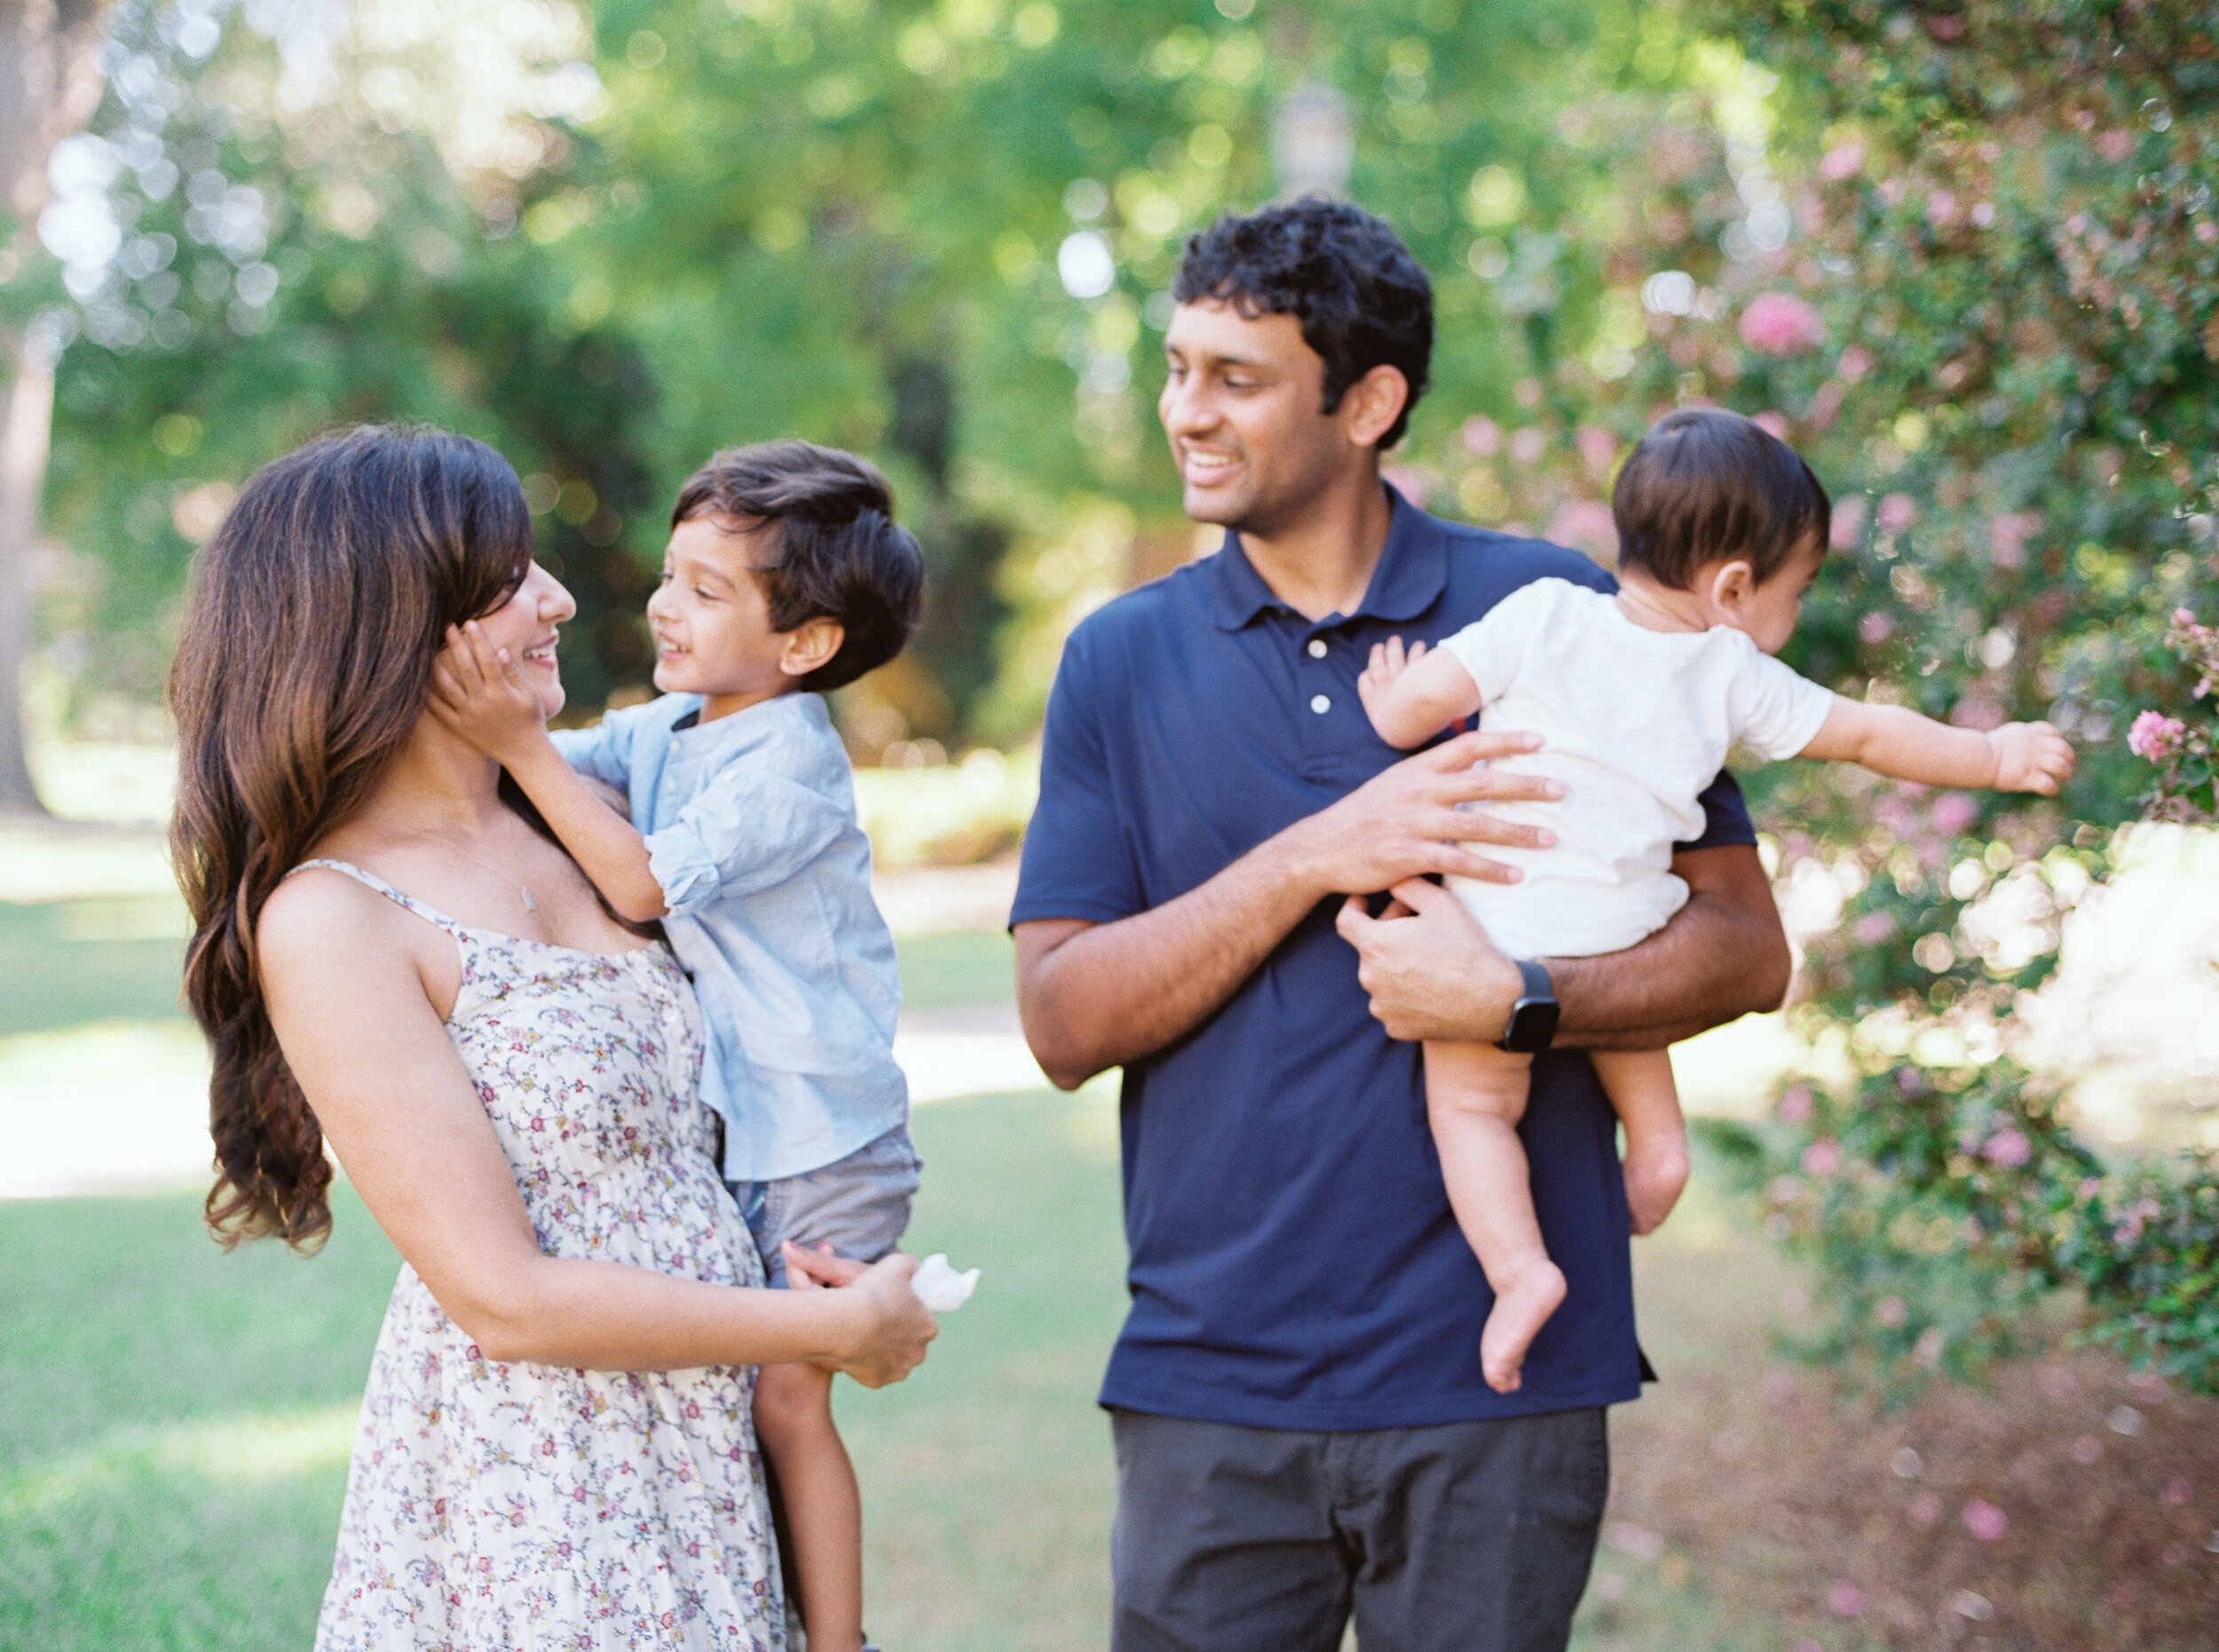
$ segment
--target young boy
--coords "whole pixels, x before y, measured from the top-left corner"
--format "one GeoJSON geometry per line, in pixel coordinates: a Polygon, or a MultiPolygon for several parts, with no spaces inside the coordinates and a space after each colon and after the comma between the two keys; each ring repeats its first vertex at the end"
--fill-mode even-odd
{"type": "MultiPolygon", "coordinates": [[[[786,1284],[794,1249],[873,1261],[894,1249],[906,1225],[921,1166],[908,1137],[906,1080],[891,1055],[899,988],[892,938],[869,893],[870,845],[855,816],[851,771],[821,697],[894,658],[916,629],[922,564],[915,539],[890,519],[891,494],[880,472],[855,456],[795,440],[719,452],[680,491],[659,586],[647,605],[661,699],[608,714],[594,730],[549,733],[510,669],[468,626],[442,657],[434,708],[504,766],[617,912],[635,922],[658,919],[695,984],[707,1034],[700,1093],[726,1119],[723,1173],[755,1237],[771,1284],[786,1284]],[[589,779],[628,798],[629,820],[595,794],[589,779]]],[[[796,1363],[761,1371],[754,1424],[782,1492],[798,1579],[789,1577],[812,1652],[862,1649],[860,1513],[857,1481],[829,1410],[830,1372],[796,1363]]]]}
{"type": "MultiPolygon", "coordinates": [[[[1492,725],[1542,735],[1543,748],[1515,766],[1565,782],[1564,804],[1496,806],[1496,815],[1552,826],[1560,841],[1548,851],[1484,850],[1522,869],[1517,884],[1449,881],[1508,957],[1588,956],[1622,950],[1661,927],[1687,899],[1686,886],[1668,871],[1672,844],[1700,831],[1698,795],[1737,743],[1766,761],[1795,755],[1855,763],[1885,775],[1932,785],[2054,794],[2074,765],[2071,747],[2049,723],[2011,723],[1986,733],[1944,725],[1902,708],[1850,700],[1808,682],[1772,657],[1789,641],[1828,543],[1831,501],[1800,457],[1752,422],[1720,410],[1680,409],[1658,423],[1623,464],[1612,499],[1621,545],[1615,596],[1555,579],[1529,583],[1433,650],[1395,640],[1374,651],[1359,693],[1381,739],[1409,749],[1482,708],[1492,725]]],[[[1497,1391],[1515,1390],[1526,1350],[1567,1288],[1542,1243],[1516,1126],[1525,1107],[1531,1056],[1493,1045],[1426,1043],[1427,1109],[1452,1206],[1496,1297],[1481,1339],[1483,1372],[1497,1391]]],[[[1591,1052],[1597,1074],[1626,1129],[1625,1182],[1634,1231],[1649,1232],[1667,1216],[1688,1174],[1685,1130],[1667,1052],[1591,1052]]]]}

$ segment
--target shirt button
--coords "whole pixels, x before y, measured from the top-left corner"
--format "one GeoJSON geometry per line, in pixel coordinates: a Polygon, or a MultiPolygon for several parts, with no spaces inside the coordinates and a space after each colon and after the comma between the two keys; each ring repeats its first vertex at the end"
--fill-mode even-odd
{"type": "Polygon", "coordinates": [[[1323,659],[1328,652],[1328,645],[1323,638],[1314,638],[1307,644],[1307,652],[1312,659],[1323,659]]]}
{"type": "Polygon", "coordinates": [[[1313,697],[1309,702],[1310,708],[1315,714],[1323,715],[1330,711],[1332,703],[1329,697],[1322,693],[1313,697]]]}

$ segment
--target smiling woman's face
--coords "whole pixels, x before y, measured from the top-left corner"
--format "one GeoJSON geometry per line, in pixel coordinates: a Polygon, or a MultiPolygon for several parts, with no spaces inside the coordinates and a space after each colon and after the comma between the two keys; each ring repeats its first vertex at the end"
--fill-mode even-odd
{"type": "Polygon", "coordinates": [[[519,587],[504,604],[479,618],[478,624],[489,643],[507,652],[537,696],[543,715],[550,718],[561,711],[565,699],[557,660],[557,628],[574,615],[577,605],[563,585],[534,560],[519,587]]]}

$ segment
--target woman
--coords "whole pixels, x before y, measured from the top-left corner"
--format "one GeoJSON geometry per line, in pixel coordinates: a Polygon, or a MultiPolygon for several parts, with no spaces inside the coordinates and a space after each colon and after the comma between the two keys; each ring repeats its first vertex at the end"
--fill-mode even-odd
{"type": "Polygon", "coordinates": [[[597,1646],[779,1648],[785,1624],[749,1411],[754,1364],[815,1360],[877,1387],[919,1363],[933,1324],[908,1287],[909,1260],[809,1269],[842,1290],[765,1292],[749,1235],[711,1164],[708,1118],[693,1097],[700,1036],[690,990],[667,950],[616,922],[568,857],[501,801],[496,766],[446,733],[424,708],[444,629],[471,617],[525,664],[549,715],[563,704],[554,641],[572,600],[531,558],[531,519],[513,470],[476,441],[368,428],[313,444],[257,472],[200,557],[171,684],[183,768],[172,847],[195,921],[186,993],[214,1047],[210,1120],[220,1172],[208,1215],[225,1242],[268,1233],[310,1250],[329,1229],[325,1134],[405,1261],[374,1356],[318,1648],[597,1646]]]}

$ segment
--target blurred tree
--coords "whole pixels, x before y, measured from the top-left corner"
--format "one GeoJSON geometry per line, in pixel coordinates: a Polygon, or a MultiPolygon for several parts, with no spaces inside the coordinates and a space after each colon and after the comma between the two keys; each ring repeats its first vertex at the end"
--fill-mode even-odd
{"type": "MultiPolygon", "coordinates": [[[[0,0],[0,288],[5,288],[36,254],[29,233],[51,198],[47,166],[57,144],[89,116],[100,91],[94,58],[100,7],[97,0],[0,0]]],[[[0,813],[43,814],[26,758],[21,696],[24,660],[31,636],[31,568],[38,539],[48,453],[56,341],[43,331],[33,333],[12,305],[0,304],[0,370],[6,373],[4,400],[0,400],[0,813]]]]}

